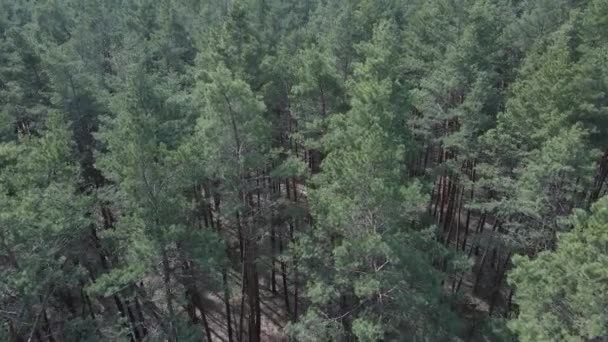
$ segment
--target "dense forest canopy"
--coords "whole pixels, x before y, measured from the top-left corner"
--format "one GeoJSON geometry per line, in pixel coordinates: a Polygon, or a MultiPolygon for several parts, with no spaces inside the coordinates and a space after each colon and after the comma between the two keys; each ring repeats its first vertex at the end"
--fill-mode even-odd
{"type": "Polygon", "coordinates": [[[225,341],[588,341],[608,338],[608,101],[608,0],[0,0],[0,341],[225,341]]]}

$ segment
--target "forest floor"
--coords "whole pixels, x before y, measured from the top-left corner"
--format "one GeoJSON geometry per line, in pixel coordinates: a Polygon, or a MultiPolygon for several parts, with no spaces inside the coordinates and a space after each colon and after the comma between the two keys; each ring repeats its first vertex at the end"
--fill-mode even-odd
{"type": "MultiPolygon", "coordinates": [[[[289,341],[283,330],[289,320],[290,316],[285,309],[283,293],[283,289],[278,287],[280,279],[276,279],[277,283],[277,293],[272,293],[270,286],[270,279],[261,279],[260,290],[260,297],[262,317],[262,321],[261,328],[262,332],[261,341],[276,342],[289,341]]],[[[223,342],[229,342],[226,320],[226,312],[222,296],[218,293],[209,293],[206,299],[212,311],[208,312],[207,317],[214,341],[223,342]]],[[[246,338],[246,327],[247,321],[243,322],[243,335],[240,339],[237,335],[239,322],[241,297],[240,293],[231,297],[231,304],[233,328],[234,333],[233,338],[236,341],[242,340],[246,338]]],[[[234,271],[230,273],[231,288],[236,291],[240,291],[242,285],[241,275],[234,271]]],[[[293,291],[289,290],[291,302],[293,304],[293,291]]]]}

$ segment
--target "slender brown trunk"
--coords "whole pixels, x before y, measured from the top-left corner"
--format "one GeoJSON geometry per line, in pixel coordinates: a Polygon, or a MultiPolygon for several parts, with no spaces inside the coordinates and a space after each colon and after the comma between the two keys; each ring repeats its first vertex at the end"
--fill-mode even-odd
{"type": "Polygon", "coordinates": [[[171,277],[170,264],[168,256],[166,251],[163,247],[162,254],[163,280],[165,289],[166,303],[169,316],[169,322],[170,335],[167,337],[170,342],[177,342],[177,333],[175,325],[174,326],[175,314],[173,304],[173,296],[171,288],[171,277]]]}
{"type": "Polygon", "coordinates": [[[466,246],[467,242],[469,233],[470,221],[471,212],[469,208],[467,211],[467,215],[464,232],[464,237],[462,245],[462,250],[464,253],[466,246]]]}
{"type": "MultiPolygon", "coordinates": [[[[294,308],[292,317],[294,322],[297,320],[298,314],[298,264],[296,255],[292,253],[293,267],[293,271],[294,293],[294,308]]],[[[292,225],[291,221],[289,224],[290,232],[290,239],[292,244],[295,243],[295,230],[297,229],[297,225],[296,225],[298,221],[297,217],[292,225]]],[[[295,177],[293,177],[294,198],[294,202],[298,203],[297,187],[295,177]]]]}
{"type": "Polygon", "coordinates": [[[246,293],[247,281],[245,268],[245,264],[243,262],[242,269],[242,276],[241,299],[240,305],[239,322],[239,332],[238,334],[239,338],[239,342],[243,341],[243,333],[244,331],[243,326],[245,311],[245,303],[246,293]]]}
{"type": "Polygon", "coordinates": [[[514,289],[510,289],[507,302],[507,307],[505,308],[504,317],[508,317],[509,312],[511,311],[512,305],[512,300],[514,293],[514,289]]]}
{"type": "Polygon", "coordinates": [[[276,229],[274,224],[272,224],[271,229],[271,234],[270,238],[271,244],[271,278],[271,290],[273,294],[277,294],[276,285],[276,229]]]}
{"type": "Polygon", "coordinates": [[[83,303],[82,308],[82,312],[81,314],[83,318],[85,318],[87,309],[92,320],[94,321],[95,319],[95,315],[91,300],[90,299],[85,290],[85,285],[83,281],[81,281],[80,284],[80,292],[81,300],[83,303]]]}
{"type": "MultiPolygon", "coordinates": [[[[475,168],[475,163],[474,161],[470,164],[471,168],[470,171],[472,180],[470,196],[470,202],[472,202],[474,198],[475,186],[475,175],[476,177],[475,168]]],[[[471,209],[467,209],[467,214],[465,232],[464,240],[462,246],[462,250],[464,253],[466,246],[466,244],[469,232],[471,215],[471,209]]]]}
{"type": "Polygon", "coordinates": [[[202,204],[198,204],[203,206],[202,211],[201,209],[203,216],[203,223],[205,228],[209,228],[210,226],[210,212],[208,206],[204,203],[202,204]]]}
{"type": "Polygon", "coordinates": [[[431,144],[429,144],[426,149],[423,166],[422,174],[424,174],[426,170],[429,157],[430,153],[432,150],[431,144]]]}
{"type": "Polygon", "coordinates": [[[442,189],[444,180],[444,176],[440,176],[439,181],[437,186],[437,190],[435,204],[434,206],[433,217],[437,218],[438,208],[439,210],[439,204],[441,200],[442,194],[442,189]]]}
{"type": "Polygon", "coordinates": [[[449,191],[451,183],[451,179],[448,178],[447,171],[446,173],[444,182],[444,187],[442,190],[441,206],[439,214],[439,222],[443,222],[445,219],[445,211],[444,213],[446,203],[447,203],[449,196],[449,191]]]}
{"type": "Polygon", "coordinates": [[[244,255],[245,251],[243,232],[243,228],[241,222],[241,218],[239,213],[237,210],[236,214],[237,226],[238,233],[237,231],[238,237],[239,247],[240,259],[241,263],[244,263],[245,253],[244,255]]]}
{"type": "MultiPolygon", "coordinates": [[[[233,342],[233,331],[231,310],[230,297],[230,289],[228,279],[228,271],[230,266],[228,264],[222,267],[222,277],[223,293],[227,327],[228,335],[228,342],[233,342]]],[[[214,191],[213,195],[213,199],[216,216],[215,228],[218,233],[221,233],[221,229],[220,210],[221,199],[218,193],[214,191]]],[[[229,255],[229,246],[226,240],[225,250],[227,258],[229,255]]],[[[213,216],[211,216],[211,221],[213,221],[213,216]]]]}
{"type": "Polygon", "coordinates": [[[198,307],[201,314],[201,317],[206,336],[208,341],[212,341],[211,332],[207,319],[206,312],[204,309],[204,308],[202,301],[198,307]]]}
{"type": "MultiPolygon", "coordinates": [[[[297,319],[298,313],[298,278],[297,259],[295,255],[292,255],[293,261],[293,271],[294,293],[294,308],[293,315],[292,317],[294,321],[297,319]]],[[[290,231],[290,238],[292,243],[296,242],[295,241],[295,237],[294,233],[295,229],[295,224],[289,223],[290,231]]]]}
{"type": "MultiPolygon", "coordinates": [[[[96,233],[95,227],[91,225],[91,236],[93,240],[95,248],[100,261],[101,266],[104,271],[109,271],[111,266],[100,243],[99,239],[96,233]]],[[[121,317],[126,320],[129,319],[124,306],[120,297],[118,294],[114,294],[112,298],[121,317]]],[[[125,328],[130,330],[129,334],[131,337],[131,339],[137,341],[136,335],[132,328],[129,327],[129,325],[125,323],[125,328]]],[[[95,281],[95,275],[90,271],[90,276],[93,281],[95,281]]],[[[131,327],[135,326],[135,322],[131,321],[130,322],[131,327]]],[[[106,228],[110,228],[107,225],[106,228]]]]}
{"type": "Polygon", "coordinates": [[[134,299],[135,304],[135,308],[137,315],[137,323],[139,327],[141,330],[142,336],[145,337],[146,336],[148,332],[145,323],[145,319],[142,308],[140,304],[139,300],[136,296],[134,299]]]}
{"type": "Polygon", "coordinates": [[[253,277],[255,286],[253,290],[254,294],[253,301],[255,313],[255,335],[253,340],[250,341],[254,342],[260,341],[261,335],[261,318],[262,320],[261,311],[261,304],[259,288],[258,272],[254,264],[253,273],[253,277]]]}
{"type": "MultiPolygon", "coordinates": [[[[288,282],[287,277],[287,269],[286,265],[284,261],[280,261],[281,267],[282,278],[283,288],[283,292],[284,300],[286,311],[290,316],[291,314],[289,296],[288,282]]],[[[283,254],[283,247],[282,238],[283,237],[279,236],[279,250],[280,254],[283,254]]]]}
{"type": "Polygon", "coordinates": [[[444,213],[443,226],[443,232],[446,232],[450,226],[451,217],[453,209],[454,199],[454,192],[456,180],[451,177],[449,182],[448,183],[448,190],[446,202],[447,202],[446,212],[444,213]]]}
{"type": "Polygon", "coordinates": [[[228,341],[231,342],[233,341],[233,330],[231,320],[231,316],[230,293],[227,274],[226,266],[222,271],[223,291],[225,308],[226,314],[226,318],[228,334],[228,341]]]}
{"type": "Polygon", "coordinates": [[[428,210],[427,210],[429,215],[433,215],[433,204],[435,201],[436,192],[435,190],[437,187],[438,181],[437,178],[434,182],[431,192],[431,194],[428,206],[428,210]]]}
{"type": "MultiPolygon", "coordinates": [[[[481,234],[483,232],[485,225],[487,214],[484,212],[481,217],[477,227],[476,232],[477,234],[481,234]]],[[[475,254],[476,256],[479,255],[479,243],[478,241],[476,245],[475,243],[475,254]]]]}
{"type": "Polygon", "coordinates": [[[292,181],[293,195],[294,202],[298,203],[298,189],[296,179],[296,177],[292,177],[292,181]]]}
{"type": "Polygon", "coordinates": [[[261,210],[261,194],[260,181],[260,177],[261,177],[259,172],[256,172],[256,190],[257,206],[258,210],[261,210]]]}
{"type": "Polygon", "coordinates": [[[461,218],[461,214],[463,206],[464,198],[465,188],[466,187],[462,186],[461,191],[461,195],[458,208],[457,215],[457,221],[456,226],[457,224],[456,231],[456,245],[455,247],[457,251],[459,248],[460,236],[461,218]]]}
{"type": "Polygon", "coordinates": [[[446,219],[444,223],[444,231],[448,230],[447,232],[444,243],[447,247],[449,245],[451,236],[454,228],[453,219],[455,209],[454,208],[458,203],[458,196],[459,198],[458,188],[459,188],[456,181],[454,181],[452,187],[452,191],[449,193],[451,194],[448,207],[448,212],[446,216],[446,219]]]}
{"type": "MultiPolygon", "coordinates": [[[[461,274],[461,275],[456,288],[455,293],[456,294],[458,293],[462,284],[463,279],[465,275],[465,274],[464,270],[461,274]]],[[[473,248],[470,248],[467,257],[471,259],[473,248]]]]}
{"type": "Polygon", "coordinates": [[[486,247],[484,250],[484,252],[481,261],[480,260],[480,265],[478,269],[476,274],[475,281],[473,289],[473,293],[476,293],[478,288],[479,282],[480,281],[483,270],[488,252],[488,248],[486,247]]]}
{"type": "Polygon", "coordinates": [[[248,307],[248,312],[249,342],[257,342],[260,340],[261,328],[261,313],[259,299],[259,289],[258,285],[257,272],[253,263],[253,259],[252,252],[248,246],[246,249],[246,258],[244,270],[247,281],[246,292],[248,307]]]}
{"type": "Polygon", "coordinates": [[[201,319],[206,336],[208,341],[211,341],[211,331],[207,319],[206,314],[205,305],[197,287],[195,281],[195,275],[192,271],[191,267],[188,262],[184,262],[183,267],[184,273],[187,275],[184,279],[183,284],[186,289],[186,297],[188,300],[187,306],[189,309],[189,313],[191,320],[194,324],[198,323],[198,318],[196,314],[196,309],[198,309],[201,315],[201,319]]]}
{"type": "MultiPolygon", "coordinates": [[[[130,319],[130,317],[127,317],[127,315],[124,307],[122,302],[117,294],[115,294],[114,296],[113,294],[113,299],[116,306],[120,315],[123,319],[130,319]]],[[[134,341],[138,341],[136,332],[132,329],[134,322],[130,322],[131,327],[125,324],[125,327],[131,330],[130,333],[131,337],[134,341]]]]}
{"type": "Polygon", "coordinates": [[[129,320],[131,322],[132,330],[134,333],[134,340],[137,341],[141,341],[143,337],[140,333],[137,322],[136,318],[131,307],[131,305],[128,299],[125,299],[124,302],[129,320]]]}
{"type": "Polygon", "coordinates": [[[55,342],[55,337],[54,339],[52,331],[50,325],[50,324],[47,313],[45,306],[44,308],[43,306],[42,310],[44,322],[44,330],[46,331],[47,337],[49,342],[55,342]]]}
{"type": "Polygon", "coordinates": [[[599,171],[597,175],[595,180],[594,189],[590,195],[589,200],[589,206],[598,199],[604,184],[608,175],[608,151],[606,151],[602,157],[600,162],[599,171]]]}

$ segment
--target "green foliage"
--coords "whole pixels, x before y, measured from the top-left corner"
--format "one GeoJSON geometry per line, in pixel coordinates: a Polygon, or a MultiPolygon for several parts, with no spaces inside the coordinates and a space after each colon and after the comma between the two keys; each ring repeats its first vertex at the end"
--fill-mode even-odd
{"type": "MultiPolygon", "coordinates": [[[[19,312],[20,322],[32,321],[46,305],[51,305],[50,298],[55,291],[66,291],[77,289],[86,276],[86,271],[78,262],[87,258],[81,252],[80,246],[86,243],[87,227],[92,223],[88,214],[91,210],[92,202],[89,196],[76,194],[74,180],[78,178],[78,171],[71,150],[71,136],[61,115],[53,113],[48,122],[48,128],[43,131],[40,137],[27,136],[14,143],[3,144],[1,149],[3,165],[0,180],[2,207],[0,218],[1,226],[2,255],[7,258],[7,265],[2,268],[0,285],[3,301],[9,298],[19,298],[22,303],[31,304],[19,312]],[[43,305],[41,309],[36,305],[43,305]]],[[[13,310],[18,308],[18,302],[4,302],[3,307],[13,310]]],[[[27,325],[18,325],[17,329],[27,329],[27,325]]]]}
{"type": "Polygon", "coordinates": [[[518,318],[510,322],[509,326],[524,341],[553,340],[579,340],[590,339],[607,335],[605,309],[606,303],[606,281],[608,265],[606,227],[608,223],[608,198],[603,198],[594,205],[590,214],[579,212],[573,221],[574,227],[572,231],[560,235],[555,251],[544,251],[534,258],[518,257],[514,259],[516,267],[510,274],[509,279],[517,289],[516,301],[520,308],[520,313],[518,318]]]}
{"type": "Polygon", "coordinates": [[[588,47],[587,38],[582,38],[586,26],[596,14],[591,10],[581,12],[573,12],[572,17],[554,32],[544,38],[544,42],[533,48],[521,68],[519,77],[512,87],[505,111],[498,115],[496,128],[490,130],[480,139],[484,146],[484,160],[489,162],[479,171],[484,179],[482,184],[496,194],[482,208],[495,212],[506,219],[505,227],[510,229],[521,247],[537,250],[552,246],[555,239],[555,232],[564,229],[561,221],[575,208],[582,208],[586,206],[585,190],[591,187],[600,149],[605,151],[603,113],[606,109],[603,97],[605,86],[603,72],[597,66],[597,49],[588,47]]]}
{"type": "MultiPolygon", "coordinates": [[[[329,132],[324,139],[324,146],[328,153],[323,163],[323,172],[315,178],[315,189],[310,195],[312,210],[316,215],[317,225],[309,239],[303,239],[297,249],[310,274],[308,295],[312,302],[310,321],[305,320],[298,324],[319,324],[319,318],[329,330],[331,321],[338,320],[343,324],[342,338],[355,337],[363,342],[400,336],[406,332],[414,339],[425,336],[447,336],[454,322],[451,316],[443,326],[433,316],[442,317],[447,312],[440,307],[439,274],[432,271],[431,263],[440,247],[415,227],[426,200],[419,182],[406,176],[404,161],[409,151],[411,136],[405,127],[406,119],[404,89],[399,79],[394,79],[398,56],[394,39],[398,36],[398,29],[393,23],[384,21],[376,26],[372,40],[359,46],[366,60],[355,66],[354,80],[350,85],[352,109],[345,115],[335,115],[330,119],[329,132]]],[[[303,328],[294,328],[296,334],[303,328]]],[[[307,335],[295,335],[302,339],[307,335]]]]}
{"type": "Polygon", "coordinates": [[[580,339],[606,335],[602,306],[602,224],[605,199],[574,225],[568,218],[574,210],[587,209],[606,192],[608,169],[608,3],[604,0],[303,0],[67,0],[37,1],[0,0],[0,323],[0,340],[54,340],[197,341],[211,339],[212,331],[232,342],[248,335],[252,342],[285,332],[301,341],[510,339],[505,323],[523,340],[580,339]],[[512,285],[522,314],[508,322],[495,316],[511,311],[508,298],[512,285]],[[512,266],[508,258],[520,252],[534,259],[517,258],[510,285],[504,285],[504,275],[512,266]],[[265,311],[281,302],[276,327],[265,311]]]}

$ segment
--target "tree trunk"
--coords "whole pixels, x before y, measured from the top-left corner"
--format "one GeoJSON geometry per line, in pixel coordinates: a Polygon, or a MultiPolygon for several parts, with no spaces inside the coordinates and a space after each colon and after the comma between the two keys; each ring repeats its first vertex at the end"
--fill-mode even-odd
{"type": "Polygon", "coordinates": [[[594,189],[590,194],[588,206],[590,207],[592,203],[596,201],[599,197],[600,193],[608,175],[608,151],[606,151],[602,157],[599,166],[599,170],[594,183],[594,189]]]}
{"type": "Polygon", "coordinates": [[[230,296],[230,292],[229,287],[226,266],[222,271],[223,288],[224,294],[224,300],[226,315],[226,319],[228,334],[228,341],[231,342],[233,341],[233,332],[231,320],[231,313],[230,296]]]}
{"type": "Polygon", "coordinates": [[[461,218],[461,214],[463,206],[464,198],[465,187],[463,186],[462,185],[461,191],[461,195],[458,208],[457,215],[457,221],[456,226],[457,224],[456,231],[456,244],[455,249],[458,250],[459,248],[460,236],[461,218]]]}
{"type": "Polygon", "coordinates": [[[271,234],[270,238],[271,246],[271,290],[273,294],[277,294],[276,285],[276,229],[274,223],[271,223],[271,234]]]}
{"type": "Polygon", "coordinates": [[[169,329],[170,331],[167,337],[170,342],[177,342],[177,333],[176,328],[174,322],[175,318],[175,314],[173,304],[173,293],[172,295],[170,280],[171,282],[171,275],[169,259],[165,249],[163,247],[162,254],[163,279],[165,290],[166,304],[169,315],[169,329]]]}
{"type": "Polygon", "coordinates": [[[444,180],[444,176],[440,176],[439,181],[437,185],[437,189],[435,202],[433,214],[433,217],[437,218],[438,208],[439,210],[439,204],[441,200],[442,194],[442,189],[444,180]]]}
{"type": "MultiPolygon", "coordinates": [[[[282,278],[283,288],[283,294],[286,311],[290,316],[291,314],[289,296],[288,284],[287,275],[287,269],[286,265],[284,261],[280,261],[281,267],[282,278]]],[[[279,234],[279,250],[280,254],[283,254],[283,247],[282,238],[279,234]]]]}
{"type": "Polygon", "coordinates": [[[480,265],[477,271],[474,285],[473,289],[473,293],[476,293],[477,291],[478,285],[481,278],[482,272],[486,261],[487,253],[488,255],[488,250],[487,246],[484,250],[484,252],[481,260],[480,265]]]}
{"type": "MultiPolygon", "coordinates": [[[[228,335],[228,342],[233,342],[233,329],[231,319],[230,289],[228,279],[229,264],[222,267],[222,279],[224,303],[225,307],[226,319],[228,335]]],[[[215,229],[219,235],[221,231],[220,209],[221,199],[218,193],[214,191],[213,196],[214,207],[216,212],[215,229]]],[[[229,257],[229,246],[227,241],[225,239],[225,248],[226,256],[229,257]]],[[[213,217],[211,220],[213,221],[213,217]]]]}
{"type": "Polygon", "coordinates": [[[445,219],[445,211],[444,213],[446,203],[449,197],[449,192],[451,181],[452,180],[448,178],[447,171],[444,177],[444,186],[442,190],[441,201],[441,205],[439,215],[439,223],[443,222],[445,219]]]}

